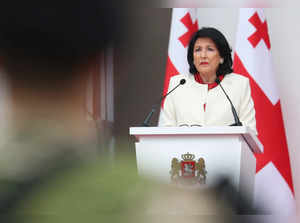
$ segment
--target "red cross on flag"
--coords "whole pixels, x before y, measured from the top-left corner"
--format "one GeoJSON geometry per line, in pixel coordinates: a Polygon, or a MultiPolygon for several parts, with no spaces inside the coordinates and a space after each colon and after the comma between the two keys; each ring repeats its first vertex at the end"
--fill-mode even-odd
{"type": "Polygon", "coordinates": [[[196,9],[186,8],[175,8],[172,12],[172,16],[171,25],[169,45],[165,79],[163,95],[167,93],[169,85],[169,81],[171,77],[180,74],[185,74],[189,73],[189,68],[187,60],[187,50],[190,38],[191,38],[192,34],[198,30],[198,24],[197,20],[196,9]]]}
{"type": "Polygon", "coordinates": [[[262,9],[246,9],[240,9],[240,15],[237,33],[236,49],[234,55],[234,72],[248,77],[250,80],[252,95],[255,105],[258,136],[264,147],[264,152],[256,156],[257,164],[255,184],[255,191],[254,202],[264,206],[270,213],[285,214],[293,214],[295,210],[294,191],[288,148],[285,133],[282,116],[279,96],[274,79],[271,57],[271,46],[268,31],[267,23],[262,9]]]}

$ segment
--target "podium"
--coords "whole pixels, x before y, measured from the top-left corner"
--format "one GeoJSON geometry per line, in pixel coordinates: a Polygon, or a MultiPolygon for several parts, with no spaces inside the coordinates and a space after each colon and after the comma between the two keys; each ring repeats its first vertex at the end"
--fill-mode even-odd
{"type": "Polygon", "coordinates": [[[178,178],[194,178],[194,185],[201,184],[202,187],[208,187],[215,184],[220,177],[227,177],[240,193],[247,193],[249,197],[253,197],[256,163],[255,154],[263,152],[263,146],[250,128],[243,126],[223,126],[221,127],[130,127],[130,135],[135,136],[136,140],[135,145],[138,171],[140,175],[152,178],[164,183],[178,183],[178,178]],[[202,169],[200,168],[202,162],[202,169]]]}

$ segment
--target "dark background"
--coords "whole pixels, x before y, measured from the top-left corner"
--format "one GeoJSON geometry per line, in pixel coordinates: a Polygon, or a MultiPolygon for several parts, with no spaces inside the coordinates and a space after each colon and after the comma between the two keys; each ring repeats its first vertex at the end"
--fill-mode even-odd
{"type": "MultiPolygon", "coordinates": [[[[140,126],[148,113],[150,112],[152,107],[159,99],[162,95],[168,51],[168,46],[170,29],[171,15],[171,9],[163,9],[145,9],[133,10],[128,20],[128,30],[121,45],[114,48],[114,97],[115,121],[113,125],[113,134],[117,140],[117,144],[123,145],[117,150],[128,151],[134,151],[134,146],[133,144],[134,138],[129,136],[129,127],[140,126]]],[[[156,126],[159,114],[159,109],[151,119],[151,125],[156,126]]]]}

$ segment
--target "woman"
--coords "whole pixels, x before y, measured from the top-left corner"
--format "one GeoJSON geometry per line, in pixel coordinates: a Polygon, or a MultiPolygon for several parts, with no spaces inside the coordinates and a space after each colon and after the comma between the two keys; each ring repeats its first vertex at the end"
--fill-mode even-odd
{"type": "Polygon", "coordinates": [[[251,95],[249,81],[246,77],[233,73],[232,64],[231,50],[227,41],[223,34],[214,28],[202,28],[194,34],[189,44],[188,53],[187,57],[190,68],[189,67],[190,74],[185,74],[177,75],[171,78],[169,86],[169,90],[174,88],[182,79],[187,80],[185,84],[180,86],[166,98],[162,112],[160,126],[227,126],[235,123],[230,103],[221,88],[216,82],[218,78],[221,82],[221,84],[231,100],[237,112],[238,117],[244,126],[249,126],[252,130],[256,132],[256,125],[254,104],[251,95]]]}

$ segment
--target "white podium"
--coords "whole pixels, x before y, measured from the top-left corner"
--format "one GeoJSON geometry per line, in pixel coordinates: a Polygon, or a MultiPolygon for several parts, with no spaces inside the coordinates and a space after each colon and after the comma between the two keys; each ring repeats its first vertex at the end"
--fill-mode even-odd
{"type": "Polygon", "coordinates": [[[200,179],[203,187],[208,187],[224,176],[229,178],[239,192],[246,193],[253,198],[254,183],[256,166],[256,160],[254,154],[263,152],[263,147],[254,133],[248,127],[242,126],[229,127],[226,126],[222,127],[130,127],[130,135],[134,135],[137,141],[135,142],[136,150],[137,165],[139,173],[144,176],[154,178],[162,182],[170,183],[174,182],[174,178],[178,178],[178,176],[174,176],[174,164],[172,168],[172,160],[177,158],[177,174],[179,173],[180,177],[192,177],[200,179]],[[198,162],[202,157],[205,164],[205,178],[203,183],[203,176],[201,176],[198,162]]]}

